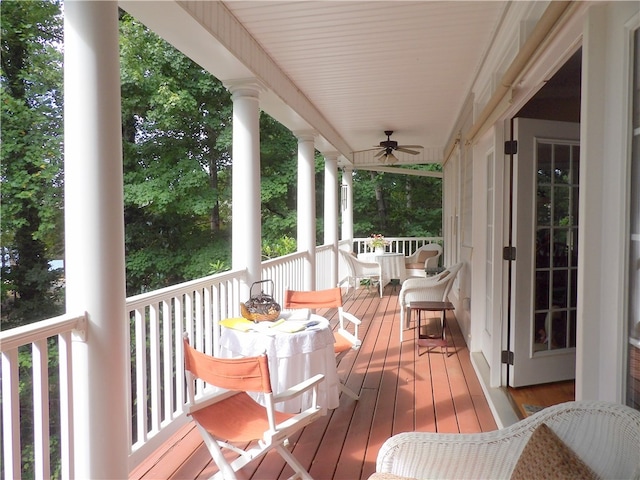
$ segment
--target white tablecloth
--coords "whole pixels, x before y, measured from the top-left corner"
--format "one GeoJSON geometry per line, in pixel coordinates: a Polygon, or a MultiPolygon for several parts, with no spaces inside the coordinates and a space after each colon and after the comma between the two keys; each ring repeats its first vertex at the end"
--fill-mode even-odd
{"type": "Polygon", "coordinates": [[[381,267],[381,273],[383,285],[388,284],[391,279],[397,279],[402,283],[407,277],[404,254],[400,253],[383,253],[383,254],[373,252],[369,253],[362,253],[358,254],[358,258],[368,262],[377,262],[381,267]]]}
{"type": "MultiPolygon", "coordinates": [[[[311,315],[308,321],[315,320],[320,323],[316,326],[294,333],[289,333],[271,329],[267,332],[250,331],[246,332],[222,327],[220,342],[220,356],[227,358],[242,356],[253,356],[266,353],[268,357],[271,381],[274,393],[279,393],[319,373],[325,376],[318,389],[318,401],[323,410],[337,408],[339,404],[339,382],[337,373],[334,346],[335,340],[328,321],[319,315],[311,315]]],[[[311,405],[311,392],[308,392],[293,400],[276,405],[277,409],[295,414],[311,405]]]]}

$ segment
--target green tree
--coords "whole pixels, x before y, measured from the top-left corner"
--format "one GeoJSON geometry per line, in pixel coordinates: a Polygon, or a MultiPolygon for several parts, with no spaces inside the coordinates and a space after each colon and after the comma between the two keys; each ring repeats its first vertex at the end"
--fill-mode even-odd
{"type": "Polygon", "coordinates": [[[57,315],[62,309],[55,286],[58,274],[50,271],[48,261],[63,256],[62,141],[62,20],[59,0],[33,2],[2,1],[1,30],[1,101],[0,120],[2,125],[1,162],[1,214],[3,285],[2,325],[7,328],[57,315]]]}
{"type": "Polygon", "coordinates": [[[129,295],[203,276],[210,272],[213,265],[228,264],[230,257],[229,240],[230,156],[231,102],[229,93],[219,81],[124,12],[121,16],[121,65],[124,159],[127,289],[129,295]]]}
{"type": "MultiPolygon", "coordinates": [[[[62,19],[59,0],[32,2],[2,1],[0,45],[1,63],[0,119],[2,130],[0,179],[2,184],[1,200],[2,266],[2,330],[61,314],[64,309],[59,295],[62,289],[55,286],[60,273],[50,271],[48,260],[63,258],[62,94],[62,19]]],[[[21,419],[21,445],[22,477],[34,478],[33,429],[33,401],[32,356],[29,348],[21,348],[18,354],[21,419]]],[[[58,441],[60,428],[57,404],[59,400],[57,358],[57,345],[54,339],[49,339],[51,465],[53,478],[59,478],[60,445],[58,441]]]]}
{"type": "MultiPolygon", "coordinates": [[[[123,118],[127,287],[129,295],[195,278],[230,266],[231,182],[231,127],[232,103],[229,93],[220,82],[124,12],[121,16],[121,67],[123,118]]],[[[296,177],[297,140],[293,134],[263,112],[260,117],[261,151],[261,188],[264,255],[269,257],[295,248],[296,213],[296,177]]]]}
{"type": "MultiPolygon", "coordinates": [[[[381,233],[387,236],[442,236],[442,179],[438,178],[362,171],[356,171],[354,175],[354,237],[367,237],[373,233],[381,233]]],[[[416,166],[404,168],[432,171],[441,171],[440,165],[431,165],[427,166],[416,166]]]]}
{"type": "MultiPolygon", "coordinates": [[[[260,119],[260,131],[261,143],[260,147],[261,163],[261,208],[263,244],[275,244],[284,236],[295,239],[296,235],[297,214],[296,210],[297,156],[297,139],[292,133],[279,123],[262,112],[260,119]]],[[[295,241],[293,247],[295,249],[295,241]]]]}

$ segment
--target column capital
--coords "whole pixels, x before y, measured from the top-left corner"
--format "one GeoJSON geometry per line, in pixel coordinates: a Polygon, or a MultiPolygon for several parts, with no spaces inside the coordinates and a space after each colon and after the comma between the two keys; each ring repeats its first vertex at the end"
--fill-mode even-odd
{"type": "Polygon", "coordinates": [[[296,137],[298,139],[298,143],[306,142],[310,141],[315,142],[315,139],[317,135],[317,131],[313,130],[300,130],[292,132],[296,137]]]}
{"type": "Polygon", "coordinates": [[[256,78],[247,78],[243,79],[237,79],[225,81],[224,86],[232,93],[232,98],[243,97],[252,97],[259,98],[259,95],[267,90],[266,86],[261,81],[256,78]]]}
{"type": "Polygon", "coordinates": [[[326,162],[333,161],[337,162],[339,156],[339,152],[335,151],[331,151],[329,152],[325,152],[324,151],[323,156],[326,162]]]}

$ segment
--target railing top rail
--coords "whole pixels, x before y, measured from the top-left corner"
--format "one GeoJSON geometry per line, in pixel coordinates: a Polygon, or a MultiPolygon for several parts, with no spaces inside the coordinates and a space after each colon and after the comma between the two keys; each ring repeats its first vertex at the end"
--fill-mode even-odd
{"type": "Polygon", "coordinates": [[[307,254],[307,252],[295,252],[290,254],[266,260],[262,262],[262,269],[268,268],[274,265],[285,263],[291,260],[299,258],[304,258],[307,254]]]}
{"type": "Polygon", "coordinates": [[[0,333],[0,351],[3,352],[15,349],[62,333],[74,331],[84,332],[86,328],[86,314],[67,314],[25,325],[1,332],[0,333]]]}
{"type": "Polygon", "coordinates": [[[128,307],[140,303],[147,304],[152,303],[156,300],[159,300],[168,296],[174,297],[183,293],[192,291],[217,282],[224,282],[235,279],[240,278],[246,274],[246,269],[241,270],[232,270],[185,282],[149,292],[144,293],[129,297],[125,300],[128,307]]]}
{"type": "MultiPolygon", "coordinates": [[[[385,236],[385,240],[390,241],[412,241],[410,242],[423,241],[438,242],[443,241],[443,237],[439,236],[434,236],[412,237],[399,237],[385,236]]],[[[353,242],[363,241],[367,241],[371,239],[370,237],[354,237],[353,242]]]]}

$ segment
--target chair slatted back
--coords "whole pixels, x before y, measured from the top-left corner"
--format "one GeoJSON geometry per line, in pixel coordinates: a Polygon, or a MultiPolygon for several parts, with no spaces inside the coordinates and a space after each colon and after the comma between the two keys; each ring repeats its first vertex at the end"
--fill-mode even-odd
{"type": "Polygon", "coordinates": [[[288,309],[305,308],[313,309],[324,308],[339,308],[343,306],[342,299],[342,293],[340,287],[314,291],[302,291],[286,290],[284,297],[284,308],[288,309]]]}
{"type": "Polygon", "coordinates": [[[267,356],[263,355],[255,357],[246,357],[230,359],[213,357],[193,349],[185,337],[184,342],[184,349],[185,369],[190,372],[196,377],[201,379],[207,383],[229,390],[246,391],[268,393],[272,393],[267,356]]]}

